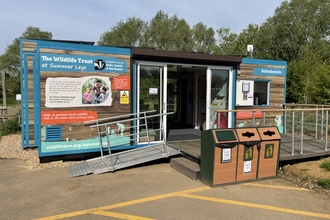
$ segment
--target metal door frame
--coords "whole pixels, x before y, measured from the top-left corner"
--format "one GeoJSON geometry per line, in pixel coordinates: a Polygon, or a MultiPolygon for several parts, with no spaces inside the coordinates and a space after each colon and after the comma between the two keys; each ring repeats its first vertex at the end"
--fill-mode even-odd
{"type": "MultiPolygon", "coordinates": [[[[207,67],[206,78],[206,84],[207,82],[206,89],[206,120],[205,127],[207,130],[210,126],[210,121],[211,101],[211,88],[212,74],[212,70],[228,70],[229,72],[229,83],[228,106],[228,110],[233,110],[233,106],[234,100],[233,102],[234,96],[232,95],[236,94],[234,92],[234,72],[232,67],[224,66],[209,66],[207,67]]],[[[232,127],[232,123],[229,123],[233,120],[233,116],[232,114],[228,114],[228,128],[232,127]]]]}
{"type": "Polygon", "coordinates": [[[160,86],[162,86],[162,91],[160,91],[160,100],[162,101],[160,104],[160,110],[162,110],[161,114],[166,114],[163,117],[162,124],[159,126],[163,126],[165,134],[163,138],[165,142],[166,141],[167,123],[167,114],[166,116],[167,110],[167,63],[152,62],[136,61],[137,69],[137,91],[137,99],[136,112],[140,114],[140,101],[139,103],[140,97],[140,67],[143,66],[149,66],[162,67],[163,71],[160,72],[160,86]]]}

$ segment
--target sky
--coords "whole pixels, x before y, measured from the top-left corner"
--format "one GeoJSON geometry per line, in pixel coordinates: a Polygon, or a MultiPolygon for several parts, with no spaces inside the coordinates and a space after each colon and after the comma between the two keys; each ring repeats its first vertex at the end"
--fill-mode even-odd
{"type": "Polygon", "coordinates": [[[181,0],[120,0],[116,1],[112,0],[21,0],[0,0],[0,55],[4,53],[7,46],[11,44],[15,38],[21,36],[28,26],[38,27],[43,31],[48,31],[53,33],[53,39],[67,40],[90,41],[97,42],[102,33],[109,30],[121,20],[125,20],[131,17],[139,18],[145,21],[149,21],[161,10],[170,17],[174,15],[181,19],[185,19],[191,27],[200,22],[207,26],[216,30],[222,27],[230,28],[231,31],[239,34],[243,29],[247,28],[249,24],[256,24],[261,25],[268,17],[272,17],[276,8],[285,0],[181,0]]]}

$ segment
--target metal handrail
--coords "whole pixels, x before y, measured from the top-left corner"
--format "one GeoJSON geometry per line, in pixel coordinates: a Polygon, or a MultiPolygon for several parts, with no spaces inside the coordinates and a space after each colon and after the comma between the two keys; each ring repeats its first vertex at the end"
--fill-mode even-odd
{"type": "Polygon", "coordinates": [[[283,106],[294,107],[303,107],[308,106],[323,107],[330,107],[330,105],[320,104],[301,104],[289,103],[285,103],[287,104],[283,104],[283,106]]]}
{"type": "Polygon", "coordinates": [[[148,111],[145,111],[137,113],[126,114],[124,115],[113,116],[111,117],[105,118],[94,120],[86,121],[82,123],[86,124],[89,124],[95,122],[97,123],[103,121],[108,121],[113,119],[127,117],[134,116],[142,114],[151,113],[156,112],[156,110],[152,110],[148,111]]]}
{"type": "MultiPolygon", "coordinates": [[[[268,112],[281,111],[285,112],[284,111],[290,112],[295,111],[315,111],[316,109],[285,109],[279,108],[269,109],[255,108],[251,109],[247,108],[246,109],[232,110],[216,110],[216,112],[247,112],[247,111],[254,112],[268,112]]],[[[330,111],[330,106],[329,108],[323,108],[321,109],[330,111]]]]}
{"type": "MultiPolygon", "coordinates": [[[[283,133],[287,133],[288,129],[287,128],[290,122],[287,119],[287,112],[291,112],[291,129],[291,146],[292,144],[291,154],[294,155],[295,151],[295,131],[300,131],[300,142],[299,146],[300,154],[304,154],[304,137],[311,135],[304,132],[308,130],[307,126],[315,123],[315,139],[321,139],[322,141],[324,135],[325,143],[324,149],[326,152],[328,148],[327,146],[328,142],[329,122],[329,113],[330,107],[326,108],[322,107],[323,108],[288,108],[288,110],[284,104],[284,108],[275,108],[271,109],[271,108],[266,109],[260,108],[250,108],[235,110],[219,110],[215,111],[219,114],[221,113],[252,112],[251,116],[252,127],[255,127],[255,112],[263,112],[262,126],[265,126],[266,122],[266,117],[269,118],[275,117],[273,115],[267,117],[265,113],[274,112],[280,112],[284,115],[283,126],[283,133]],[[315,116],[313,113],[312,117],[315,117],[315,122],[306,122],[304,118],[307,118],[305,114],[307,112],[315,112],[315,116]],[[320,126],[321,130],[319,135],[318,131],[319,129],[319,120],[321,121],[320,126]],[[319,118],[319,111],[321,111],[321,118],[319,118]],[[298,119],[296,123],[296,119],[298,119]]],[[[308,106],[307,104],[303,106],[308,106]]]]}
{"type": "Polygon", "coordinates": [[[166,143],[166,138],[164,129],[162,122],[162,116],[167,115],[174,114],[174,112],[164,113],[160,114],[146,115],[149,113],[153,113],[157,110],[153,110],[149,111],[142,112],[115,116],[107,118],[103,118],[98,120],[86,121],[85,124],[97,123],[88,127],[93,128],[97,128],[98,135],[100,144],[100,153],[103,158],[103,150],[102,135],[105,134],[110,161],[111,166],[113,166],[113,160],[112,162],[111,152],[110,138],[108,130],[110,127],[110,125],[121,123],[139,121],[144,119],[144,123],[140,124],[141,123],[135,123],[135,125],[127,127],[123,130],[120,131],[123,133],[129,131],[132,129],[136,128],[136,133],[126,134],[122,136],[113,138],[111,140],[118,139],[122,137],[130,137],[130,141],[134,141],[140,139],[140,134],[146,134],[148,146],[151,146],[150,139],[149,135],[150,131],[148,127],[148,119],[158,117],[160,118],[160,129],[153,129],[153,131],[159,131],[163,136],[164,153],[167,154],[168,151],[166,143]],[[111,120],[121,118],[128,117],[131,118],[112,121],[111,120]],[[140,131],[140,126],[144,126],[146,130],[144,131],[140,131]],[[104,131],[101,130],[102,127],[104,127],[104,131]],[[104,123],[99,123],[102,122],[104,123]]]}
{"type": "MultiPolygon", "coordinates": [[[[167,113],[151,115],[142,117],[140,117],[125,119],[116,121],[108,122],[100,124],[92,125],[88,127],[92,128],[97,127],[101,125],[109,125],[118,123],[129,122],[139,120],[151,118],[158,117],[165,115],[169,115],[174,113],[172,111],[171,113],[167,113]]],[[[107,119],[108,120],[111,118],[107,119]]]]}

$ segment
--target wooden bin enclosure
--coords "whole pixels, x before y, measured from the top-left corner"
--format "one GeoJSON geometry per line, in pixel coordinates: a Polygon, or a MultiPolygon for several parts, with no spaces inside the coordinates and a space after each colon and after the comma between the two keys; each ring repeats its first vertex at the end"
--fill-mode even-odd
{"type": "Polygon", "coordinates": [[[223,184],[236,182],[237,160],[237,149],[238,139],[234,129],[210,129],[202,132],[201,141],[201,181],[207,185],[212,186],[223,184]]]}
{"type": "Polygon", "coordinates": [[[262,178],[273,177],[277,177],[278,171],[279,158],[280,148],[280,143],[281,137],[277,127],[261,127],[256,129],[258,130],[261,140],[260,152],[259,156],[258,173],[258,179],[262,178]]]}
{"type": "Polygon", "coordinates": [[[238,139],[239,141],[238,150],[237,177],[237,182],[249,180],[255,180],[257,179],[258,157],[258,147],[260,144],[260,139],[259,134],[256,128],[239,128],[241,129],[236,129],[238,139]]]}

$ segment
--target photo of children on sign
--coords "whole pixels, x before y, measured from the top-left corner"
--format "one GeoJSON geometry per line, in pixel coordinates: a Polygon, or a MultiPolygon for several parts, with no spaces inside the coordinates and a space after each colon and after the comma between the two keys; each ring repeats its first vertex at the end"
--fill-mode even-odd
{"type": "Polygon", "coordinates": [[[82,89],[82,104],[97,104],[104,103],[109,97],[111,92],[106,82],[99,78],[91,78],[83,84],[82,89]]]}
{"type": "Polygon", "coordinates": [[[53,108],[54,107],[77,107],[87,105],[100,105],[111,106],[113,98],[112,99],[111,82],[108,77],[94,76],[96,77],[83,77],[79,78],[59,77],[55,78],[49,77],[46,81],[46,101],[45,106],[53,108]]]}

